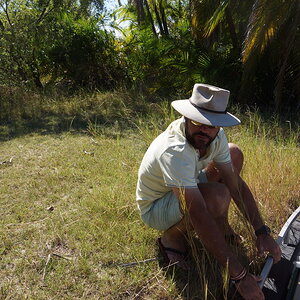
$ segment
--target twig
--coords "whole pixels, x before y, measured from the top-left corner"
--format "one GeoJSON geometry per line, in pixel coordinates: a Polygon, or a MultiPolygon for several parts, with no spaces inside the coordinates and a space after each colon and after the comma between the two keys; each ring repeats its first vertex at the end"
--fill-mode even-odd
{"type": "Polygon", "coordinates": [[[13,157],[12,157],[8,160],[7,160],[0,162],[0,165],[12,165],[13,163],[13,157]]]}
{"type": "Polygon", "coordinates": [[[49,254],[48,254],[45,266],[44,266],[42,278],[43,282],[45,280],[47,267],[53,255],[54,256],[55,256],[69,261],[73,259],[72,258],[66,257],[61,255],[57,253],[51,253],[49,254]]]}
{"type": "MultiPolygon", "coordinates": [[[[141,294],[145,288],[147,288],[150,282],[152,282],[155,278],[159,283],[159,280],[157,278],[158,273],[157,272],[154,276],[147,281],[136,295],[135,294],[133,299],[139,299],[141,294]]],[[[164,287],[162,288],[166,290],[164,287]]]]}
{"type": "Polygon", "coordinates": [[[94,156],[94,152],[85,151],[84,149],[84,153],[88,155],[94,156]]]}
{"type": "Polygon", "coordinates": [[[57,257],[62,258],[66,260],[71,261],[72,259],[73,258],[66,257],[61,255],[57,253],[52,253],[52,255],[57,257]]]}
{"type": "Polygon", "coordinates": [[[158,257],[154,257],[156,258],[151,258],[140,261],[131,262],[127,263],[118,263],[112,264],[114,263],[109,263],[104,266],[109,267],[130,267],[138,265],[143,264],[150,262],[159,260],[160,258],[158,257]]]}
{"type": "Polygon", "coordinates": [[[45,266],[43,270],[43,274],[42,278],[43,282],[45,279],[47,266],[49,263],[51,259],[51,254],[48,254],[48,255],[45,266]]]}
{"type": "Polygon", "coordinates": [[[22,223],[12,223],[6,224],[4,225],[8,227],[13,226],[24,226],[37,224],[46,220],[47,219],[49,219],[49,217],[47,217],[40,220],[37,220],[32,222],[22,223]]]}
{"type": "Polygon", "coordinates": [[[99,143],[92,138],[91,139],[91,143],[92,143],[96,145],[101,145],[99,143]]]}

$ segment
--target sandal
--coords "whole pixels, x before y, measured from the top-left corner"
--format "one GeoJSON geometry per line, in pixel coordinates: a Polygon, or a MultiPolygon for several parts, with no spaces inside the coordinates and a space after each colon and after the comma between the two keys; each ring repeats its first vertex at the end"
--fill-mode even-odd
{"type": "Polygon", "coordinates": [[[179,250],[176,249],[163,246],[162,241],[161,243],[161,238],[158,238],[157,240],[157,244],[159,248],[159,250],[163,257],[164,262],[167,264],[176,264],[183,269],[188,270],[189,268],[189,267],[186,261],[187,256],[187,252],[183,252],[179,250]],[[170,261],[170,259],[167,253],[168,252],[170,252],[178,255],[179,259],[176,261],[170,261]]]}

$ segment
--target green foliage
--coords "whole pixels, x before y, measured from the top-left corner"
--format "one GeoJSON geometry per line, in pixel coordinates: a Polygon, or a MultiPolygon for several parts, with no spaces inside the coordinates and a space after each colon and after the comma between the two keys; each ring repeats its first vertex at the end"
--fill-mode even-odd
{"type": "Polygon", "coordinates": [[[129,77],[134,87],[147,93],[154,94],[158,97],[177,97],[189,94],[195,82],[207,82],[229,88],[233,93],[237,90],[241,71],[241,66],[239,62],[235,62],[231,54],[230,47],[220,45],[214,49],[208,50],[203,47],[197,47],[190,33],[177,32],[177,36],[166,38],[158,38],[154,36],[150,28],[132,28],[131,32],[132,36],[128,37],[124,43],[123,49],[129,77]],[[226,77],[223,76],[226,72],[226,77]]]}
{"type": "Polygon", "coordinates": [[[40,12],[31,10],[24,1],[18,0],[20,1],[10,1],[2,2],[0,17],[2,28],[0,37],[1,43],[1,50],[0,55],[1,59],[0,72],[1,81],[6,83],[20,81],[24,82],[38,80],[38,76],[36,66],[36,52],[35,50],[36,24],[39,18],[40,12]]]}
{"type": "Polygon", "coordinates": [[[31,1],[19,0],[17,1],[7,1],[1,5],[2,9],[0,12],[1,30],[0,40],[2,45],[0,53],[1,64],[0,69],[0,77],[3,83],[18,85],[25,85],[40,88],[50,80],[54,81],[58,78],[70,80],[79,85],[87,85],[105,87],[111,87],[113,78],[116,82],[118,78],[114,78],[119,72],[116,59],[112,59],[112,55],[116,57],[113,47],[114,40],[112,35],[100,29],[98,21],[91,17],[90,7],[94,3],[94,11],[98,12],[102,5],[102,1],[80,1],[80,5],[73,1],[56,0],[50,1],[31,1]]]}
{"type": "MultiPolygon", "coordinates": [[[[216,85],[220,85],[231,90],[233,95],[237,95],[241,76],[241,64],[238,58],[238,54],[231,42],[229,34],[220,38],[211,44],[207,43],[208,39],[195,37],[194,28],[191,24],[191,16],[201,18],[195,13],[200,10],[200,3],[196,2],[197,11],[192,9],[188,1],[153,1],[148,2],[149,8],[146,4],[143,8],[145,16],[151,15],[152,24],[147,17],[142,23],[137,22],[132,6],[118,10],[120,17],[125,18],[130,21],[128,29],[122,30],[124,36],[122,52],[126,66],[127,73],[133,87],[146,93],[160,97],[177,97],[189,94],[195,82],[208,82],[216,85]],[[160,24],[162,15],[168,15],[165,25],[160,24]],[[167,24],[168,30],[163,29],[167,24]]],[[[201,10],[206,11],[207,2],[201,2],[201,10]]],[[[222,11],[229,8],[229,3],[227,3],[222,11]]],[[[214,9],[219,8],[214,2],[214,9]]],[[[198,30],[204,30],[204,25],[198,30]]],[[[241,30],[236,32],[241,35],[241,30]]],[[[206,21],[210,21],[209,17],[206,21]]]]}
{"type": "Polygon", "coordinates": [[[55,82],[59,78],[66,80],[70,80],[76,86],[87,86],[90,88],[95,88],[108,89],[113,87],[122,77],[122,69],[118,66],[117,53],[115,49],[115,44],[114,36],[104,30],[99,30],[98,23],[94,18],[84,19],[79,19],[75,20],[72,15],[64,13],[56,21],[53,30],[55,33],[51,45],[48,50],[49,68],[49,73],[53,75],[51,80],[55,82]]]}
{"type": "Polygon", "coordinates": [[[271,7],[268,1],[256,1],[249,21],[249,25],[243,51],[243,59],[245,66],[242,85],[242,95],[246,101],[251,102],[249,94],[252,93],[252,97],[261,105],[261,102],[271,103],[269,99],[274,99],[275,109],[291,110],[299,108],[299,99],[300,95],[299,82],[300,78],[299,67],[300,69],[299,58],[300,52],[299,43],[300,37],[299,33],[300,15],[300,8],[299,1],[291,0],[287,1],[277,0],[272,2],[271,7]],[[253,95],[253,78],[255,78],[255,85],[261,86],[253,95]]]}
{"type": "Polygon", "coordinates": [[[104,0],[83,0],[79,1],[63,0],[10,0],[0,2],[0,61],[0,79],[2,84],[12,86],[24,86],[45,91],[60,89],[73,92],[81,88],[92,90],[111,90],[116,87],[129,88],[151,97],[156,101],[166,96],[173,97],[188,95],[195,82],[205,82],[229,89],[232,95],[231,101],[293,111],[299,107],[300,79],[299,23],[300,13],[299,1],[291,0],[287,1],[277,0],[271,4],[267,1],[252,1],[171,0],[134,0],[122,5],[109,15],[104,9],[104,0]]]}
{"type": "Polygon", "coordinates": [[[124,45],[124,51],[129,77],[134,86],[145,91],[159,95],[173,95],[180,90],[190,89],[193,82],[191,78],[187,78],[186,82],[182,82],[182,76],[179,72],[184,72],[183,65],[187,66],[192,63],[192,59],[184,57],[183,52],[187,50],[187,46],[191,48],[192,41],[171,39],[157,39],[149,28],[145,28],[134,31],[134,36],[124,45]]]}

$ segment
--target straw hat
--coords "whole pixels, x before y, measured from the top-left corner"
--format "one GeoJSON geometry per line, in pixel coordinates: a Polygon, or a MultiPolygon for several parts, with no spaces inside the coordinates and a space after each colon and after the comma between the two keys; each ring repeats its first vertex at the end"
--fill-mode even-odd
{"type": "Polygon", "coordinates": [[[171,103],[174,109],[187,118],[207,125],[215,126],[219,126],[226,127],[238,125],[241,123],[239,119],[226,111],[226,110],[230,93],[229,91],[221,88],[206,84],[195,84],[194,86],[192,95],[190,99],[180,100],[176,100],[171,103]]]}

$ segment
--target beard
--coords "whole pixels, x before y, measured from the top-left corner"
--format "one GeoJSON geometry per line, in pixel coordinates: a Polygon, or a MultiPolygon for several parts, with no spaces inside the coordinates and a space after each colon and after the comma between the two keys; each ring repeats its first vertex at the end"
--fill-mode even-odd
{"type": "Polygon", "coordinates": [[[195,148],[199,150],[206,150],[208,147],[213,141],[216,138],[217,134],[213,137],[212,137],[201,131],[194,133],[190,135],[186,129],[186,138],[191,145],[195,148]]]}

